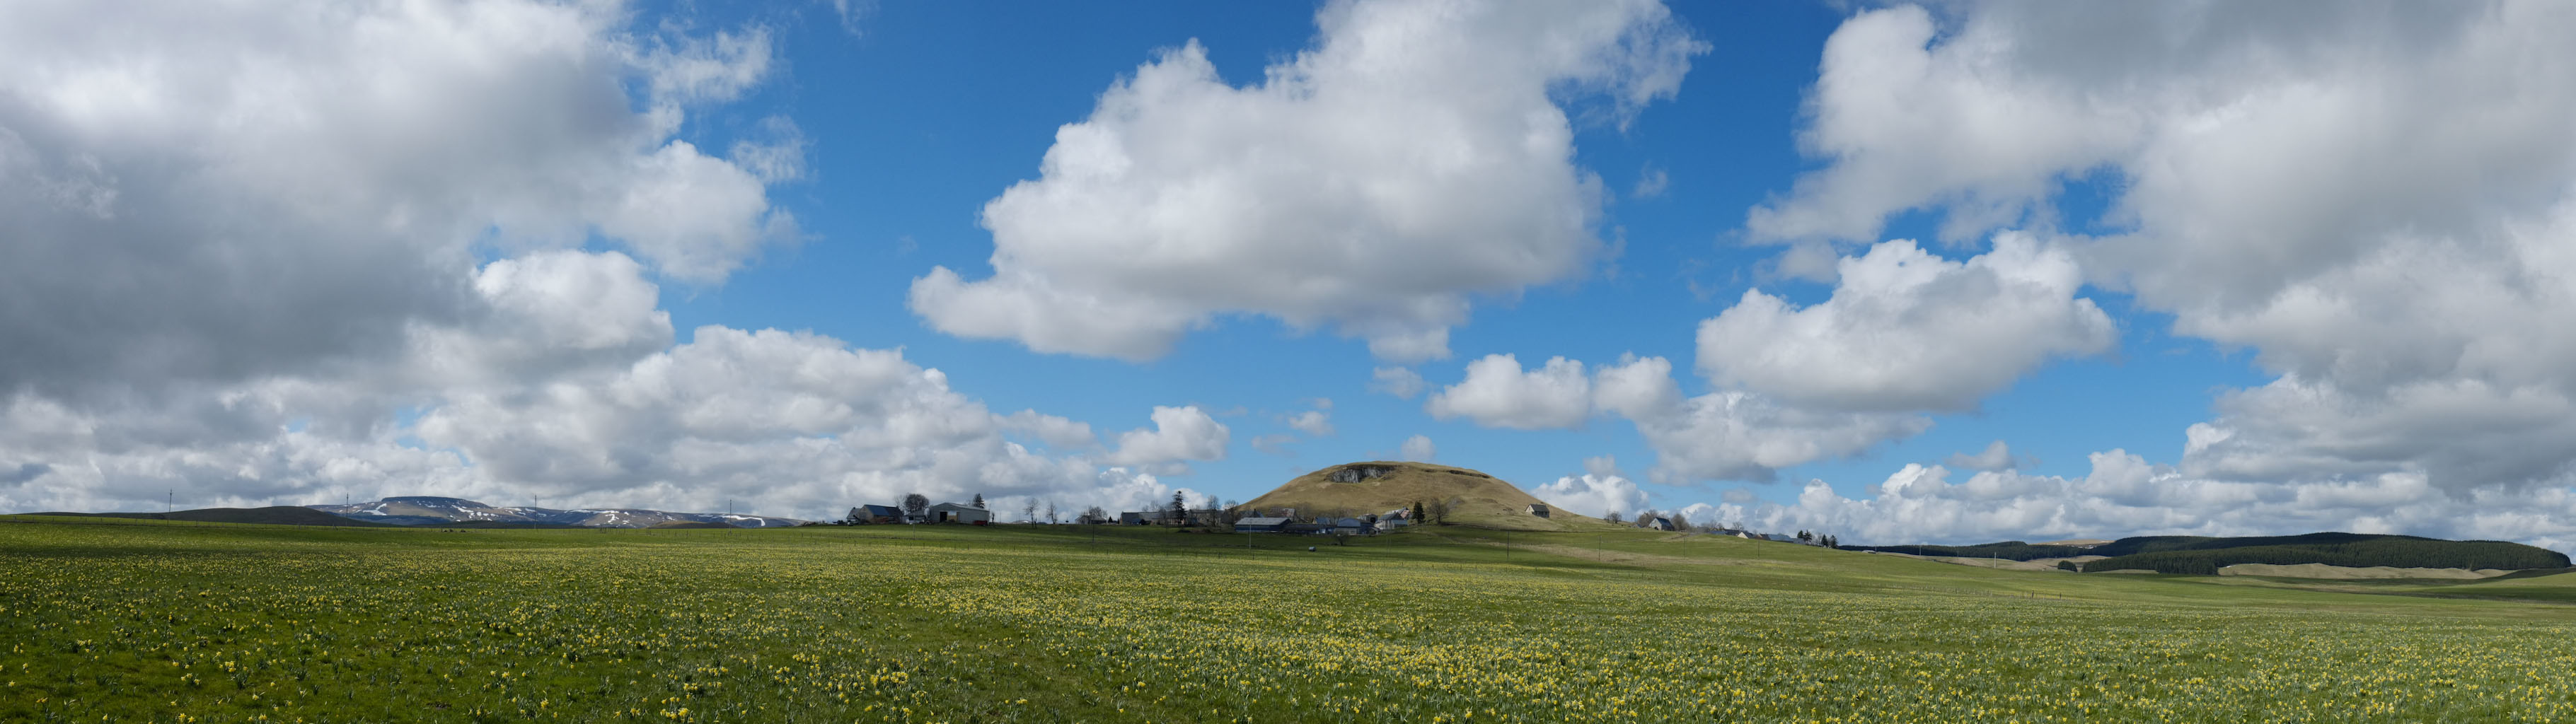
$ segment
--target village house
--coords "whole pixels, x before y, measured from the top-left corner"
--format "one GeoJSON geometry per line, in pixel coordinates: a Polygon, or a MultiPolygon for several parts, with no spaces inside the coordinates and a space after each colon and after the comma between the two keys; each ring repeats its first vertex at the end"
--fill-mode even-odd
{"type": "Polygon", "coordinates": [[[988,524],[991,520],[991,514],[989,510],[958,503],[940,503],[929,508],[926,522],[941,523],[988,524]]]}
{"type": "Polygon", "coordinates": [[[1660,516],[1652,516],[1640,521],[1639,526],[1645,528],[1662,531],[1670,531],[1676,528],[1668,517],[1660,516]]]}

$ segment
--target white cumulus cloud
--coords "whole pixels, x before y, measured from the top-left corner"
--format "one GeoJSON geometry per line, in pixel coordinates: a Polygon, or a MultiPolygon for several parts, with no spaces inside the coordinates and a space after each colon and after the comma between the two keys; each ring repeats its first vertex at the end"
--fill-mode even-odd
{"type": "Polygon", "coordinates": [[[1956,453],[1947,458],[1946,463],[1948,467],[1981,471],[1995,471],[2011,469],[2020,465],[2003,440],[1995,440],[1980,452],[1973,455],[1965,453],[1956,453]]]}
{"type": "Polygon", "coordinates": [[[1424,435],[1416,434],[1407,438],[1400,446],[1400,457],[1404,460],[1418,462],[1432,462],[1436,457],[1436,448],[1431,439],[1424,435]]]}
{"type": "Polygon", "coordinates": [[[1426,387],[1426,383],[1419,373],[1410,368],[1402,367],[1375,367],[1372,372],[1371,391],[1385,393],[1401,399],[1409,399],[1421,393],[1426,387]]]}
{"type": "Polygon", "coordinates": [[[1431,396],[1424,408],[1437,419],[1467,418],[1482,426],[1531,430],[1580,426],[1592,413],[1591,386],[1581,362],[1560,357],[1550,358],[1542,368],[1524,372],[1513,354],[1490,355],[1467,365],[1467,378],[1431,396]]]}
{"type": "Polygon", "coordinates": [[[519,252],[577,246],[597,235],[673,279],[717,283],[765,247],[794,236],[791,216],[771,204],[763,179],[678,137],[689,109],[730,98],[770,75],[768,36],[757,28],[702,37],[669,30],[632,32],[630,13],[617,2],[340,3],[319,1],[94,3],[42,1],[12,4],[0,35],[0,179],[0,218],[9,219],[9,243],[0,244],[0,309],[28,311],[0,315],[0,388],[86,398],[141,384],[223,383],[389,359],[408,343],[410,323],[448,324],[485,313],[473,281],[477,249],[519,252]]]}
{"type": "Polygon", "coordinates": [[[1942,214],[1945,239],[1969,239],[1994,228],[2055,226],[2065,212],[2052,201],[2074,179],[2094,179],[2109,203],[2101,237],[2064,242],[2092,282],[2133,295],[2142,309],[2171,315],[2173,331],[2249,351],[2274,382],[2221,396],[2216,419],[2193,427],[2182,467],[2196,475],[2317,484],[2418,476],[2451,493],[2562,484],[2576,453],[2564,440],[2576,374],[2576,254],[2566,242],[2576,226],[2576,96],[2575,6],[2495,0],[2436,4],[2336,3],[2287,12],[2259,3],[2164,3],[2121,6],[1988,2],[1879,9],[1855,15],[1828,42],[1801,144],[1827,165],[1748,217],[1747,230],[1760,239],[1868,241],[1888,216],[1919,208],[1942,214]]]}
{"type": "Polygon", "coordinates": [[[1544,484],[1531,491],[1533,495],[1556,507],[1590,516],[1600,517],[1612,512],[1627,514],[1642,509],[1649,496],[1632,481],[1616,475],[1599,475],[1588,473],[1578,476],[1564,476],[1551,483],[1544,484]]]}
{"type": "Polygon", "coordinates": [[[1574,165],[1569,105],[1603,101],[1599,113],[1622,123],[1647,102],[1674,94],[1693,54],[1706,51],[1654,0],[1491,3],[1430,0],[1338,0],[1318,11],[1316,45],[1268,67],[1259,83],[1239,86],[1223,81],[1197,41],[1165,51],[1104,91],[1089,119],[1060,128],[1034,179],[1013,186],[984,207],[982,220],[995,239],[991,277],[971,281],[943,266],[914,281],[909,305],[933,327],[953,335],[1015,340],[1035,350],[1140,359],[1162,356],[1179,335],[1228,313],[1260,313],[1303,329],[1325,325],[1367,340],[1377,357],[1404,362],[1445,357],[1448,329],[1466,322],[1474,295],[1501,294],[1580,275],[1601,249],[1595,228],[1604,194],[1597,176],[1574,165]]]}
{"type": "Polygon", "coordinates": [[[1151,412],[1153,429],[1136,429],[1121,434],[1116,448],[1107,459],[1114,464],[1133,466],[1166,466],[1183,461],[1206,461],[1224,459],[1231,430],[1195,406],[1169,407],[1157,406],[1151,412]]]}
{"type": "Polygon", "coordinates": [[[1842,258],[1832,298],[1804,309],[1757,290],[1748,290],[1739,303],[1699,326],[1698,367],[1715,382],[1762,393],[1787,404],[1830,410],[1866,411],[1967,410],[2052,357],[2097,354],[2117,341],[2113,322],[2090,300],[2076,296],[2083,275],[2071,255],[2015,232],[1995,236],[1992,250],[1963,262],[1946,261],[1902,240],[1879,244],[1863,256],[1842,258]]]}

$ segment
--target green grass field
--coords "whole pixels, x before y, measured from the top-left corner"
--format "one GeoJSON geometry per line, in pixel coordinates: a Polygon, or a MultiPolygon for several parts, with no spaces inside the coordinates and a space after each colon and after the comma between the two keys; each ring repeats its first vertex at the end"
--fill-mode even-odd
{"type": "Polygon", "coordinates": [[[2381,583],[2323,592],[2273,580],[1998,571],[1738,539],[1637,532],[1507,534],[1439,527],[1353,542],[1188,534],[1157,529],[884,527],[753,530],[485,530],[349,529],[0,517],[0,722],[62,721],[1389,722],[1570,721],[1917,722],[2548,722],[2576,720],[2576,588],[2568,574],[2468,583],[2381,583]]]}

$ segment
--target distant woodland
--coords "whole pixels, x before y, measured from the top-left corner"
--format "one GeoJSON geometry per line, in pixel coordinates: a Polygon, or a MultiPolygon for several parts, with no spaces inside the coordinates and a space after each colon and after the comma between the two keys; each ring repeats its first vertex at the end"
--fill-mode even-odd
{"type": "Polygon", "coordinates": [[[2521,544],[2496,541],[2452,541],[2409,536],[2325,532],[2291,536],[2248,537],[2150,536],[2126,538],[2093,547],[2031,544],[2015,541],[1965,546],[1845,546],[1846,550],[1863,550],[1935,556],[1990,558],[2020,561],[2093,555],[2108,557],[2081,565],[2082,571],[2141,570],[2181,574],[2216,574],[2221,567],[2239,564],[2321,564],[2356,567],[2460,568],[2513,570],[2570,567],[2570,559],[2563,553],[2521,544]]]}

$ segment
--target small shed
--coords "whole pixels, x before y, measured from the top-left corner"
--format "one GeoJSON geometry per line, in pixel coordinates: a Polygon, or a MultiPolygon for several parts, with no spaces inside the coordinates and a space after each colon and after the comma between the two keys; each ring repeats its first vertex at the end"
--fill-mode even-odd
{"type": "Polygon", "coordinates": [[[1549,506],[1543,503],[1532,503],[1527,506],[1527,513],[1535,517],[1544,518],[1548,518],[1550,514],[1549,506]]]}
{"type": "Polygon", "coordinates": [[[1669,518],[1661,516],[1653,516],[1644,520],[1639,527],[1662,531],[1670,531],[1676,529],[1669,518]]]}

